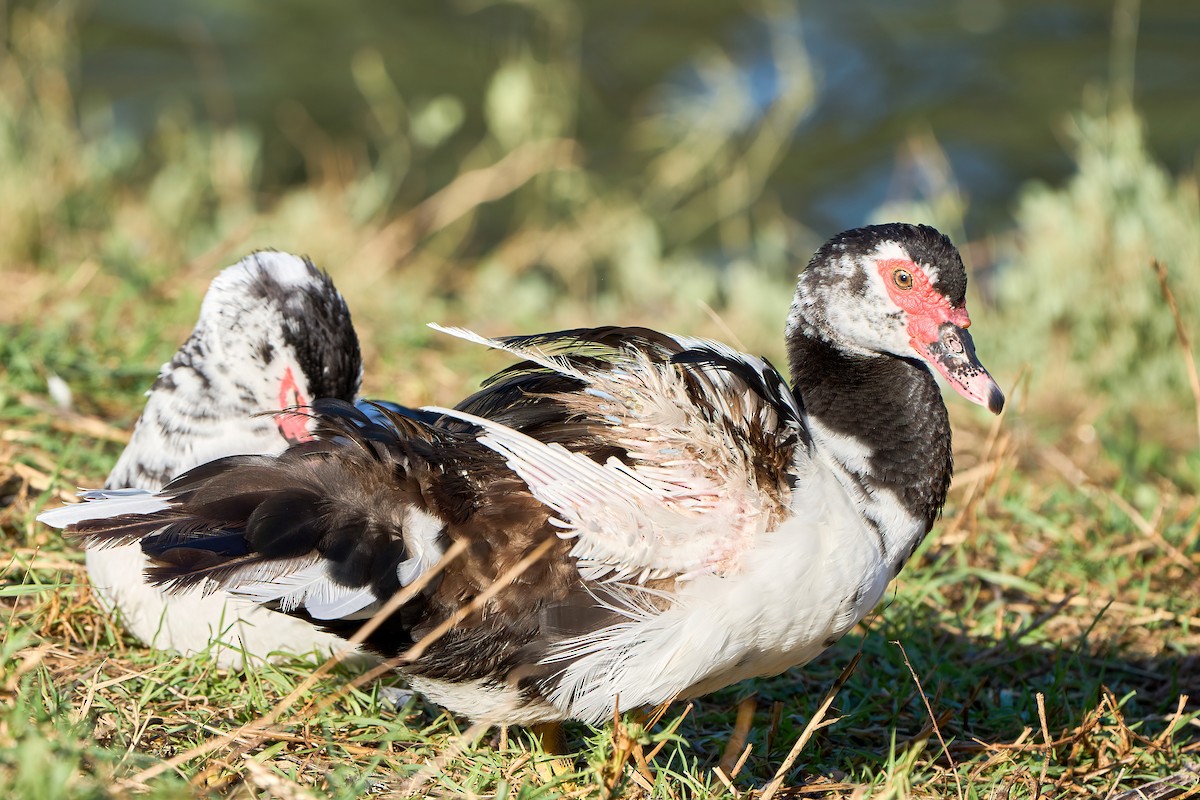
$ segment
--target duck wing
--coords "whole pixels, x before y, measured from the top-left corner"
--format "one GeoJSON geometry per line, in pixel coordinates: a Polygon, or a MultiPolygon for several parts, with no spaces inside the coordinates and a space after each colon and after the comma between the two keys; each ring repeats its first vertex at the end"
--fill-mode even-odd
{"type": "Polygon", "coordinates": [[[595,328],[490,340],[459,328],[442,331],[522,357],[524,362],[499,374],[483,392],[454,409],[426,408],[475,427],[479,443],[498,453],[527,486],[532,495],[554,511],[560,538],[574,540],[572,552],[585,579],[623,581],[689,577],[701,572],[723,574],[738,570],[739,557],[755,538],[774,528],[787,514],[796,458],[807,459],[809,440],[802,409],[781,375],[766,360],[739,353],[713,341],[672,336],[641,328],[595,328]],[[542,410],[538,425],[531,425],[533,409],[542,410]],[[525,414],[513,415],[514,406],[524,406],[525,414]],[[497,398],[508,398],[502,410],[496,406],[497,398]]]}

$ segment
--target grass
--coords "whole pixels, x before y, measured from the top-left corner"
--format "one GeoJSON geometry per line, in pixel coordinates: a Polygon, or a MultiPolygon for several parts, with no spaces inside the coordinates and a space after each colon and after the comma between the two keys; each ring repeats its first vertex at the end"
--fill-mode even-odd
{"type": "MultiPolygon", "coordinates": [[[[416,698],[394,710],[373,681],[354,687],[358,671],[344,666],[302,693],[274,727],[259,723],[318,666],[300,659],[236,674],[217,670],[202,656],[184,659],[147,650],[129,639],[93,604],[78,554],[31,520],[37,509],[75,484],[94,485],[120,447],[93,434],[104,429],[94,417],[62,418],[34,405],[4,404],[5,451],[1,469],[6,566],[0,596],[8,618],[2,642],[4,710],[0,715],[0,786],[16,797],[104,797],[148,789],[151,795],[358,796],[366,791],[395,791],[420,774],[429,793],[522,796],[728,796],[766,785],[846,664],[861,649],[861,661],[836,696],[829,714],[786,777],[784,795],[935,797],[962,796],[1108,796],[1178,772],[1200,759],[1200,711],[1195,704],[1200,624],[1195,592],[1200,512],[1194,489],[1200,475],[1195,458],[1176,462],[1177,480],[1132,478],[1119,467],[1120,453],[1101,443],[1073,450],[1037,443],[1016,413],[989,429],[959,418],[959,472],[946,517],[904,572],[880,613],[815,664],[773,679],[741,684],[670,712],[644,733],[631,723],[570,731],[577,747],[569,773],[555,776],[546,757],[518,730],[467,738],[454,720],[416,698]],[[737,729],[738,706],[754,708],[745,736],[751,750],[728,787],[715,771],[737,729]],[[626,736],[664,744],[644,776],[619,762],[626,736]],[[169,770],[166,762],[239,729],[239,738],[169,770]]],[[[34,387],[6,385],[6,392],[33,393],[34,387]]]]}
{"type": "MultiPolygon", "coordinates": [[[[988,237],[967,253],[993,252],[1008,263],[972,285],[979,352],[1010,392],[1010,410],[995,424],[953,397],[957,474],[944,517],[870,620],[813,665],[673,707],[652,727],[629,720],[570,730],[574,751],[564,769],[519,730],[475,732],[417,698],[393,707],[380,682],[347,665],[307,687],[317,663],[298,659],[234,674],[139,646],[98,608],[88,589],[81,554],[33,519],[38,510],[104,478],[140,408],[142,391],[191,326],[202,291],[217,269],[256,247],[273,245],[308,253],[329,269],[348,298],[365,344],[367,393],[416,404],[457,400],[502,361],[430,334],[426,320],[469,325],[488,334],[621,321],[722,338],[782,362],[778,338],[798,257],[816,242],[782,216],[763,183],[811,91],[802,53],[779,50],[795,80],[760,126],[740,139],[717,140],[646,120],[633,138],[648,160],[645,186],[609,186],[568,137],[570,118],[548,134],[507,126],[492,132],[448,183],[410,199],[406,179],[335,145],[311,146],[321,168],[301,187],[261,187],[254,179],[260,154],[253,132],[213,128],[172,110],[145,148],[128,141],[103,118],[77,120],[70,95],[75,20],[67,4],[12,10],[0,94],[0,535],[0,795],[14,797],[354,797],[415,789],[431,796],[603,797],[761,796],[797,741],[809,735],[775,797],[1122,797],[1161,778],[1188,782],[1200,760],[1200,464],[1185,358],[1149,259],[1166,262],[1185,328],[1195,339],[1194,183],[1154,169],[1128,109],[1096,110],[1079,124],[1079,176],[1064,188],[1031,187],[1019,206],[1017,234],[988,237]],[[1121,292],[1112,292],[1113,255],[1093,240],[1107,230],[1121,233],[1121,292]],[[69,412],[57,406],[47,385],[57,375],[73,390],[69,412]],[[1126,330],[1146,331],[1143,362],[1128,355],[1126,330]],[[861,657],[822,715],[822,701],[857,654],[861,657]],[[641,769],[629,759],[633,741],[656,753],[641,769]],[[1086,309],[1063,302],[1072,291],[1090,298],[1086,309]]],[[[554,62],[509,64],[490,91],[496,105],[524,79],[566,110],[571,89],[554,62]]],[[[963,206],[952,183],[912,214],[957,227],[963,206]]]]}

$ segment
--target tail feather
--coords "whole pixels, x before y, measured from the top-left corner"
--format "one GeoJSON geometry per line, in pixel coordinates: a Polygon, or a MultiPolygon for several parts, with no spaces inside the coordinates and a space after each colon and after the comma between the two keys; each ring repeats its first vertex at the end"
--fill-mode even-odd
{"type": "Polygon", "coordinates": [[[87,547],[114,547],[138,542],[170,522],[159,515],[149,516],[122,515],[108,520],[87,519],[71,525],[66,529],[68,538],[81,542],[87,547]]]}
{"type": "Polygon", "coordinates": [[[43,512],[38,516],[38,520],[53,527],[66,528],[97,518],[108,518],[124,515],[139,515],[150,514],[170,508],[167,500],[144,490],[136,489],[102,490],[81,492],[82,503],[69,505],[43,512]]]}
{"type": "Polygon", "coordinates": [[[176,478],[160,493],[112,491],[88,494],[88,503],[43,514],[43,520],[67,529],[67,535],[93,545],[138,542],[152,562],[145,575],[150,582],[178,592],[201,586],[207,591],[221,589],[279,610],[318,620],[356,619],[368,614],[403,585],[412,582],[445,551],[440,541],[442,526],[422,491],[422,479],[413,470],[432,470],[421,454],[430,452],[433,439],[455,440],[455,433],[432,427],[433,415],[396,406],[373,406],[370,415],[343,401],[319,401],[313,405],[320,433],[317,440],[298,444],[278,456],[232,456],[204,464],[176,478]]]}
{"type": "Polygon", "coordinates": [[[192,520],[174,523],[147,536],[140,541],[142,551],[151,558],[158,558],[170,550],[181,548],[203,549],[215,554],[230,557],[244,555],[249,552],[243,530],[237,529],[223,533],[214,531],[211,524],[204,520],[192,520]]]}
{"type": "Polygon", "coordinates": [[[146,570],[146,581],[170,590],[185,591],[201,586],[207,593],[220,588],[228,590],[236,589],[243,582],[259,583],[283,578],[311,564],[315,559],[274,560],[250,553],[233,557],[199,547],[175,547],[155,556],[146,570]]]}
{"type": "Polygon", "coordinates": [[[277,559],[297,558],[318,548],[324,532],[321,527],[321,502],[318,496],[307,489],[295,488],[286,488],[263,498],[253,509],[247,519],[244,538],[249,549],[268,558],[277,559]]]}

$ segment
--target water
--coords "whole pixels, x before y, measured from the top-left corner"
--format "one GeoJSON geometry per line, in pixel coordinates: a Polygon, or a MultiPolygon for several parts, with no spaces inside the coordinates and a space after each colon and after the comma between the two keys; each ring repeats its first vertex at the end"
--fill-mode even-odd
{"type": "MultiPolygon", "coordinates": [[[[293,128],[297,110],[336,139],[353,139],[379,127],[352,73],[356,55],[377,50],[407,109],[444,94],[461,100],[462,128],[430,158],[427,189],[448,178],[485,131],[484,92],[499,63],[520,51],[577,68],[579,116],[573,130],[596,165],[615,180],[636,180],[642,165],[625,146],[635,119],[705,101],[702,71],[719,50],[741,74],[747,95],[740,114],[726,120],[732,128],[751,126],[778,90],[779,78],[768,45],[771,34],[801,37],[814,67],[816,99],[771,181],[790,214],[820,232],[859,224],[880,201],[912,191],[907,155],[912,137],[935,136],[970,202],[970,226],[980,232],[1004,226],[1018,188],[1029,179],[1060,182],[1071,168],[1062,131],[1067,113],[1079,107],[1084,91],[1109,79],[1113,7],[1098,1],[993,0],[812,2],[780,5],[770,23],[748,3],[623,0],[582,4],[462,2],[299,2],[250,4],[189,0],[168,4],[146,0],[110,0],[95,5],[83,27],[85,61],[80,83],[85,103],[113,102],[121,124],[144,131],[164,108],[183,102],[219,123],[240,122],[260,127],[268,144],[264,168],[268,182],[304,180],[304,164],[293,128]]],[[[1140,9],[1134,92],[1147,120],[1151,148],[1173,171],[1193,170],[1200,139],[1200,4],[1192,0],[1145,0],[1140,9]]]]}

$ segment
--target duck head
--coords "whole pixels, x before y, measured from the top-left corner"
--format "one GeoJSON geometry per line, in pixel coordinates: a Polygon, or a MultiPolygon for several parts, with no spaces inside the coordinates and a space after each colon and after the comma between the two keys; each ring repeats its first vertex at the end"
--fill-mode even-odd
{"type": "Polygon", "coordinates": [[[859,228],[839,234],[819,249],[801,275],[788,321],[788,336],[807,336],[823,340],[846,354],[867,357],[885,354],[923,362],[938,372],[962,396],[999,414],[1004,406],[1004,394],[978,359],[968,329],[971,323],[965,304],[966,274],[959,253],[947,237],[928,226],[893,223],[859,228]]]}

